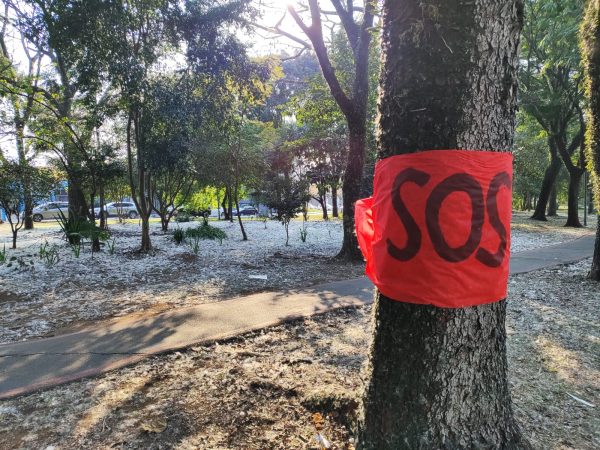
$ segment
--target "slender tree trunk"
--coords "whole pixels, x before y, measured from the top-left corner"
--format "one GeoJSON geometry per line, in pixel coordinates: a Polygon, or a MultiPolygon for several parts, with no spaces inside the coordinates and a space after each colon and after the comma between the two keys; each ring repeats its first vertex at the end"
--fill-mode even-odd
{"type": "Polygon", "coordinates": [[[13,230],[12,233],[12,249],[16,249],[17,247],[17,240],[18,230],[13,230]]]}
{"type": "MultiPolygon", "coordinates": [[[[358,450],[499,448],[510,449],[526,448],[513,417],[507,374],[505,318],[507,304],[503,301],[467,308],[447,309],[394,301],[378,293],[375,301],[373,322],[375,327],[369,362],[363,405],[359,419],[358,450]]],[[[423,150],[448,149],[484,149],[507,152],[511,148],[515,121],[518,54],[517,50],[522,19],[522,6],[519,1],[477,0],[470,2],[432,1],[425,8],[416,0],[385,0],[383,7],[383,66],[381,77],[379,112],[379,158],[423,150]]]]}
{"type": "Polygon", "coordinates": [[[242,238],[243,242],[248,240],[247,234],[245,230],[241,216],[240,208],[239,203],[239,192],[238,183],[236,182],[234,191],[235,203],[237,211],[237,216],[239,224],[242,234],[242,238]]]}
{"type": "Polygon", "coordinates": [[[539,196],[535,205],[535,209],[531,219],[542,221],[546,221],[546,214],[545,214],[549,200],[551,191],[562,166],[562,163],[557,154],[551,156],[551,162],[545,172],[539,196]]]}
{"type": "Polygon", "coordinates": [[[102,212],[104,211],[105,199],[105,195],[104,186],[102,183],[99,188],[99,212],[100,228],[104,229],[108,229],[107,220],[106,215],[102,212]]]}
{"type": "Polygon", "coordinates": [[[557,188],[556,183],[555,183],[551,190],[548,208],[547,216],[553,217],[558,216],[557,211],[558,211],[557,192],[557,188]]]}
{"type": "Polygon", "coordinates": [[[584,172],[582,169],[576,168],[570,172],[569,186],[568,193],[568,214],[567,221],[565,225],[567,227],[574,227],[578,228],[582,227],[579,218],[579,196],[581,180],[584,172]]]}
{"type": "Polygon", "coordinates": [[[335,218],[339,218],[338,205],[338,201],[337,194],[338,190],[336,185],[332,185],[331,187],[332,203],[332,217],[335,218]]]}

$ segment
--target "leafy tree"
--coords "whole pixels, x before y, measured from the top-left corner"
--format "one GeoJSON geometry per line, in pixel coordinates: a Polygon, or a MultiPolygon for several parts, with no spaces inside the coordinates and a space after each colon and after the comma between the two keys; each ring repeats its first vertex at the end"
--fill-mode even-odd
{"type": "MultiPolygon", "coordinates": [[[[507,374],[505,316],[507,302],[501,301],[467,308],[447,309],[395,301],[378,292],[374,307],[374,333],[356,449],[525,448],[513,416],[507,374]]],[[[384,0],[383,8],[381,96],[379,107],[379,158],[425,150],[448,149],[492,149],[506,152],[511,148],[515,121],[519,33],[522,19],[522,9],[519,1],[493,0],[469,3],[439,1],[429,2],[384,0]]]]}
{"type": "Polygon", "coordinates": [[[314,50],[320,65],[325,80],[335,101],[345,117],[348,129],[348,151],[342,188],[344,207],[344,239],[339,256],[355,260],[362,259],[354,232],[354,204],[360,198],[368,130],[367,122],[369,89],[369,60],[376,2],[367,1],[360,7],[349,1],[345,6],[341,0],[330,0],[336,12],[325,12],[320,8],[318,0],[308,0],[307,4],[301,3],[301,9],[309,14],[311,24],[307,24],[301,14],[292,6],[287,7],[289,12],[310,43],[305,42],[276,26],[273,31],[292,38],[306,47],[314,50]],[[346,37],[351,56],[346,60],[352,64],[350,75],[350,89],[345,89],[338,69],[333,62],[323,32],[323,16],[334,13],[339,19],[346,37]]]}
{"type": "Polygon", "coordinates": [[[289,224],[298,214],[302,212],[309,197],[308,192],[308,183],[305,177],[297,176],[293,173],[292,166],[293,156],[288,152],[279,148],[271,152],[268,158],[269,163],[268,165],[269,169],[265,175],[262,188],[263,196],[263,200],[267,206],[275,211],[277,220],[279,220],[285,228],[286,234],[286,246],[289,245],[289,224]]]}
{"type": "MultiPolygon", "coordinates": [[[[584,20],[581,29],[581,44],[585,77],[585,90],[589,104],[586,143],[586,149],[588,160],[588,166],[592,175],[592,179],[596,205],[600,205],[600,0],[589,0],[586,8],[584,20]]],[[[594,253],[591,270],[589,276],[593,280],[600,281],[600,207],[599,212],[594,253]]]]}
{"type": "Polygon", "coordinates": [[[567,226],[581,227],[578,215],[578,199],[580,182],[584,171],[583,138],[585,130],[581,105],[583,93],[581,84],[580,59],[577,44],[577,32],[582,14],[583,1],[579,0],[564,1],[552,0],[525,0],[526,18],[524,26],[521,56],[525,62],[522,66],[520,75],[521,89],[521,106],[535,118],[548,135],[548,146],[550,154],[550,164],[546,170],[536,209],[532,218],[545,221],[545,213],[549,198],[562,164],[566,167],[570,175],[567,226]]]}
{"type": "MultiPolygon", "coordinates": [[[[27,61],[25,73],[20,73],[18,63],[14,55],[9,54],[9,46],[7,42],[7,36],[11,11],[10,2],[5,3],[2,25],[0,32],[0,72],[2,76],[0,80],[0,96],[4,95],[8,100],[11,110],[11,116],[10,121],[14,136],[19,164],[26,166],[30,164],[31,157],[30,146],[26,138],[27,128],[37,106],[36,92],[38,86],[41,67],[41,54],[37,51],[30,49],[22,39],[22,53],[27,61]]],[[[26,177],[23,181],[24,185],[24,229],[33,229],[34,224],[32,215],[33,199],[30,193],[29,182],[26,177]]]]}
{"type": "Polygon", "coordinates": [[[110,97],[104,88],[102,75],[102,61],[106,59],[104,44],[108,32],[97,19],[106,8],[106,3],[101,0],[91,0],[84,3],[72,0],[26,0],[22,2],[10,2],[11,14],[15,19],[13,25],[22,38],[25,47],[51,62],[48,71],[41,72],[37,70],[33,78],[24,83],[20,77],[2,76],[2,89],[10,95],[20,95],[26,102],[31,101],[37,111],[34,120],[27,125],[30,131],[24,138],[33,141],[38,150],[51,152],[62,166],[69,180],[69,207],[72,215],[93,220],[85,193],[85,184],[95,188],[98,174],[93,171],[100,166],[93,161],[92,134],[103,120],[103,111],[110,97]]]}
{"type": "Polygon", "coordinates": [[[24,225],[25,215],[22,211],[25,201],[26,196],[30,196],[33,202],[39,201],[47,197],[55,185],[55,180],[50,171],[46,169],[41,169],[28,165],[23,165],[19,162],[11,161],[0,155],[0,207],[5,211],[12,233],[12,248],[16,250],[18,232],[24,225]]]}
{"type": "Polygon", "coordinates": [[[518,207],[522,210],[530,210],[534,208],[537,192],[542,183],[544,172],[543,168],[547,165],[548,156],[547,143],[547,134],[539,125],[535,119],[526,113],[522,111],[518,114],[519,122],[516,130],[514,150],[513,152],[514,158],[513,195],[515,201],[519,199],[518,207]]]}

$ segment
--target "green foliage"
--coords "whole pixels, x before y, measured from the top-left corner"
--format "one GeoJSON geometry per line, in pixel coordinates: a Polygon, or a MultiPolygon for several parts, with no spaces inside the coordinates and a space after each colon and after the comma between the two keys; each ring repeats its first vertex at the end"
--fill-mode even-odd
{"type": "Polygon", "coordinates": [[[173,233],[173,238],[177,245],[179,245],[183,242],[185,238],[185,234],[184,230],[180,228],[176,228],[173,233]]]}
{"type": "Polygon", "coordinates": [[[73,253],[76,258],[79,258],[82,246],[81,240],[70,244],[70,247],[73,253]]]}
{"type": "Polygon", "coordinates": [[[307,239],[308,234],[308,230],[305,223],[303,223],[303,226],[301,230],[300,231],[300,238],[303,243],[305,243],[307,239]]]}
{"type": "Polygon", "coordinates": [[[185,238],[198,239],[217,240],[221,243],[227,236],[225,232],[219,228],[211,226],[206,221],[197,227],[193,228],[188,228],[185,232],[185,238]]]}
{"type": "Polygon", "coordinates": [[[59,217],[56,219],[63,233],[64,237],[72,246],[75,245],[80,246],[87,240],[91,242],[97,239],[100,241],[105,241],[110,237],[110,233],[106,230],[99,227],[92,222],[84,218],[75,217],[71,213],[68,217],[61,211],[59,211],[59,217]]]}
{"type": "Polygon", "coordinates": [[[200,236],[196,235],[194,235],[189,238],[188,243],[189,246],[193,253],[197,255],[199,253],[200,245],[200,236]]]}
{"type": "Polygon", "coordinates": [[[108,241],[107,244],[107,248],[109,255],[114,255],[116,250],[116,241],[113,237],[112,241],[108,241]]]}
{"type": "Polygon", "coordinates": [[[47,265],[45,266],[51,267],[55,265],[59,262],[59,255],[58,248],[54,245],[50,246],[46,240],[44,244],[40,245],[39,254],[39,258],[47,265]]]}
{"type": "Polygon", "coordinates": [[[7,259],[6,252],[6,244],[4,244],[3,249],[4,250],[0,251],[0,264],[4,264],[5,263],[7,259]]]}
{"type": "Polygon", "coordinates": [[[586,97],[589,103],[587,114],[586,145],[586,154],[588,169],[590,171],[596,205],[600,215],[600,168],[600,3],[596,0],[592,0],[588,2],[583,23],[581,29],[581,43],[582,59],[585,75],[584,86],[585,84],[586,97]]]}

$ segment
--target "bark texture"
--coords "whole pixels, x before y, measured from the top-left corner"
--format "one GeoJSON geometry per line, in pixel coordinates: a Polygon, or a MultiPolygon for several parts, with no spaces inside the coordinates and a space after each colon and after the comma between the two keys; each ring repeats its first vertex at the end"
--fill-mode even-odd
{"type": "MultiPolygon", "coordinates": [[[[358,450],[406,449],[527,448],[513,417],[507,374],[505,318],[505,301],[470,308],[446,309],[396,302],[378,293],[375,300],[374,317],[375,328],[358,431],[358,450]]],[[[383,8],[383,65],[379,106],[379,157],[384,158],[398,154],[437,149],[474,149],[494,151],[509,151],[513,136],[516,106],[517,49],[522,19],[522,6],[519,1],[484,0],[447,2],[442,0],[424,3],[413,0],[385,0],[383,8]]]]}
{"type": "Polygon", "coordinates": [[[551,139],[549,139],[549,144],[551,159],[551,161],[545,172],[537,202],[531,219],[542,221],[547,221],[546,215],[546,211],[552,190],[555,184],[562,165],[561,159],[559,158],[557,150],[553,145],[551,139]]]}
{"type": "Polygon", "coordinates": [[[592,265],[589,277],[600,282],[600,0],[590,0],[587,5],[583,25],[581,30],[583,63],[584,67],[586,93],[589,103],[589,108],[587,116],[586,139],[586,155],[591,177],[598,217],[598,223],[592,265]]]}

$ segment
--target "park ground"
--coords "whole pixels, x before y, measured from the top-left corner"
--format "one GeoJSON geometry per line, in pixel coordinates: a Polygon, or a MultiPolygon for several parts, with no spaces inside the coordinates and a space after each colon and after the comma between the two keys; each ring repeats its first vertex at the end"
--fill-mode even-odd
{"type": "MultiPolygon", "coordinates": [[[[234,339],[151,358],[125,369],[0,403],[0,449],[142,448],[213,449],[317,449],[316,425],[334,448],[353,448],[350,430],[355,418],[357,394],[362,390],[361,369],[366,360],[370,336],[370,307],[338,311],[244,335],[234,339]]],[[[154,255],[142,256],[136,252],[139,230],[137,222],[112,225],[116,246],[114,255],[104,250],[92,257],[84,250],[77,259],[51,224],[31,232],[23,233],[21,242],[12,265],[0,267],[1,340],[6,342],[55,334],[92,321],[145,310],[155,311],[213,301],[264,290],[285,289],[358,276],[363,272],[362,264],[346,264],[332,259],[342,238],[340,222],[308,221],[308,239],[304,244],[298,235],[302,222],[291,223],[291,245],[286,248],[283,226],[271,222],[247,221],[250,242],[241,242],[237,224],[217,223],[230,237],[222,243],[203,240],[198,256],[185,244],[178,246],[153,225],[154,255]],[[58,247],[59,261],[50,267],[38,257],[39,247],[47,242],[58,247]]],[[[600,448],[600,336],[597,309],[600,287],[584,278],[591,262],[587,260],[510,278],[507,322],[510,377],[515,412],[524,434],[536,449],[591,449],[600,448]]],[[[513,221],[512,252],[566,242],[592,230],[562,228],[563,217],[541,223],[528,221],[525,213],[516,213],[513,221]]]]}

